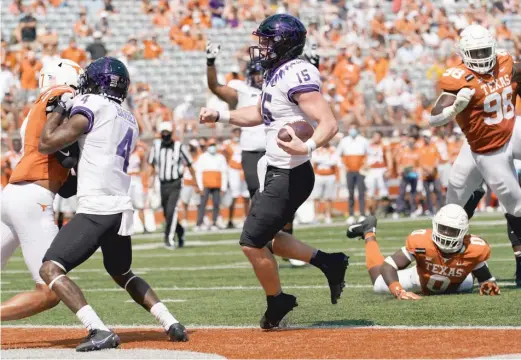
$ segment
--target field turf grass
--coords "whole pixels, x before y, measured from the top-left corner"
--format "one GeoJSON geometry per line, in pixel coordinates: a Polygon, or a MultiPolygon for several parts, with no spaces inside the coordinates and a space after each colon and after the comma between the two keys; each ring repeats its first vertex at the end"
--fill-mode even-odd
{"type": "MultiPolygon", "coordinates": [[[[328,227],[308,227],[295,230],[297,237],[325,251],[343,251],[351,257],[346,279],[348,286],[337,305],[331,305],[326,280],[320,271],[313,267],[291,268],[288,263],[280,261],[280,273],[284,291],[297,296],[299,305],[289,316],[290,324],[296,326],[348,326],[393,325],[416,326],[428,325],[521,326],[521,317],[514,315],[521,304],[521,289],[514,288],[514,261],[503,218],[497,215],[476,217],[471,223],[471,232],[486,239],[492,245],[492,255],[488,266],[501,285],[501,295],[497,297],[479,296],[476,288],[472,294],[428,297],[416,302],[396,301],[392,297],[373,294],[369,277],[366,271],[363,241],[350,240],[345,237],[345,224],[328,227]]],[[[163,248],[161,238],[157,236],[141,237],[133,239],[134,249],[133,271],[148,281],[178,319],[188,326],[258,326],[259,319],[265,308],[265,299],[252,270],[237,244],[239,232],[204,234],[189,233],[186,248],[170,251],[163,248]]],[[[90,260],[69,274],[84,291],[89,302],[108,325],[157,325],[152,316],[130,300],[129,296],[113,282],[103,268],[101,252],[97,252],[90,260]]],[[[377,236],[384,255],[390,254],[403,246],[406,235],[412,230],[430,226],[430,219],[417,221],[380,223],[377,236]]],[[[19,291],[33,288],[33,283],[18,250],[1,275],[2,302],[19,291]]],[[[79,325],[78,319],[61,303],[54,309],[22,321],[10,322],[14,325],[79,325]]]]}

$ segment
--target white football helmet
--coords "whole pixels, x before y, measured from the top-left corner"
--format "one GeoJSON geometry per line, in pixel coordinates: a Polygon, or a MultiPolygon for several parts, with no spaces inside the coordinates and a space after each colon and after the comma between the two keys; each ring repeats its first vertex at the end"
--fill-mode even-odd
{"type": "Polygon", "coordinates": [[[433,228],[432,233],[432,239],[440,250],[445,253],[454,253],[459,251],[462,247],[465,235],[467,234],[469,226],[468,216],[464,209],[460,206],[455,204],[449,204],[442,207],[433,218],[432,223],[433,228]]]}
{"type": "Polygon", "coordinates": [[[480,74],[484,74],[490,71],[496,65],[496,41],[488,29],[480,25],[468,25],[461,33],[459,44],[460,53],[464,63],[469,69],[480,74]]]}
{"type": "Polygon", "coordinates": [[[83,74],[83,70],[76,62],[66,59],[58,59],[50,62],[40,71],[39,88],[43,91],[51,86],[64,85],[73,86],[71,87],[77,88],[78,84],[78,79],[81,74],[83,74]]]}

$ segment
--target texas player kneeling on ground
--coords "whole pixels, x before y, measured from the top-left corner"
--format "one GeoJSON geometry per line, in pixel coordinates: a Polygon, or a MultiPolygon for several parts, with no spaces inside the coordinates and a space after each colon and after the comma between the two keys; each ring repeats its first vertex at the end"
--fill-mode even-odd
{"type": "Polygon", "coordinates": [[[455,204],[450,204],[441,208],[439,212],[434,216],[432,229],[423,229],[414,231],[407,237],[405,246],[392,255],[384,259],[380,251],[376,238],[376,229],[377,219],[373,216],[369,216],[363,221],[349,227],[347,233],[348,238],[362,237],[365,241],[366,259],[366,265],[376,293],[392,293],[398,300],[412,300],[421,299],[417,292],[429,295],[471,292],[475,277],[480,284],[480,295],[499,295],[500,291],[495,279],[491,274],[486,262],[490,255],[490,247],[486,241],[474,235],[468,234],[468,218],[463,208],[455,204]],[[417,266],[407,268],[415,260],[417,266]]]}

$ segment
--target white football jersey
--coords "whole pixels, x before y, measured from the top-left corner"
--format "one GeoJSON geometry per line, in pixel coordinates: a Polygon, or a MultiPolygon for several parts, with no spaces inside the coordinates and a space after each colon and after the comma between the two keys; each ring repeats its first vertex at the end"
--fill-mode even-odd
{"type": "Polygon", "coordinates": [[[78,202],[77,213],[98,214],[105,215],[114,214],[133,209],[131,199],[128,194],[130,185],[130,177],[127,173],[129,158],[134,150],[139,133],[137,122],[132,114],[114,101],[99,95],[87,94],[76,97],[71,112],[71,116],[80,113],[89,119],[89,126],[85,133],[78,140],[80,151],[80,157],[78,167],[78,188],[77,192],[78,202]]]}
{"type": "Polygon", "coordinates": [[[276,141],[277,135],[280,129],[287,124],[295,121],[304,120],[308,122],[314,129],[316,126],[316,122],[309,119],[299,107],[293,96],[299,93],[316,91],[320,92],[321,83],[319,71],[315,66],[304,60],[298,59],[294,59],[269,72],[266,76],[263,86],[261,101],[261,112],[266,128],[267,141],[266,156],[268,165],[280,168],[290,169],[302,164],[310,159],[310,155],[291,155],[287,153],[278,146],[276,141]]]}
{"type": "MultiPolygon", "coordinates": [[[[266,134],[265,125],[261,125],[241,128],[240,146],[242,151],[264,151],[266,148],[266,134]]],[[[232,80],[226,85],[236,90],[238,94],[238,100],[236,108],[239,109],[245,107],[254,105],[256,106],[261,95],[261,90],[251,86],[240,80],[232,80]]]]}

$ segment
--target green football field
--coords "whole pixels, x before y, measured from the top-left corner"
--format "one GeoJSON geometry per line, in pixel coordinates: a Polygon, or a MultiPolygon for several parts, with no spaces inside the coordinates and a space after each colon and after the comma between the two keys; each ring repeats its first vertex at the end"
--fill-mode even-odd
{"type": "MultiPolygon", "coordinates": [[[[366,271],[363,242],[346,239],[344,224],[329,227],[309,226],[297,229],[296,234],[299,238],[325,251],[334,252],[343,251],[351,257],[346,280],[348,285],[339,303],[335,306],[330,304],[328,287],[325,278],[319,270],[310,266],[294,268],[280,260],[280,273],[284,291],[297,296],[299,305],[289,316],[290,323],[297,326],[392,325],[475,325],[492,326],[521,325],[521,318],[515,315],[521,301],[521,290],[514,287],[514,261],[503,218],[497,215],[476,217],[471,224],[471,232],[486,239],[492,245],[492,255],[488,265],[501,286],[501,295],[497,297],[480,297],[475,290],[473,294],[428,297],[418,302],[398,302],[391,297],[373,294],[370,280],[366,271]]],[[[147,280],[179,320],[188,326],[256,326],[265,306],[265,299],[250,266],[238,245],[238,231],[206,234],[188,234],[186,247],[173,251],[165,250],[159,235],[134,237],[134,250],[133,271],[147,280]]],[[[85,291],[87,299],[108,325],[157,325],[152,316],[130,300],[129,296],[115,284],[105,272],[102,263],[102,256],[100,252],[68,275],[85,291]]],[[[412,230],[430,226],[430,220],[402,222],[379,222],[378,239],[384,255],[390,254],[401,247],[407,234],[412,230]]],[[[2,273],[2,301],[18,292],[33,287],[33,283],[18,250],[2,273]]],[[[61,303],[52,310],[23,321],[12,322],[12,324],[55,325],[79,325],[78,319],[61,303]]]]}

